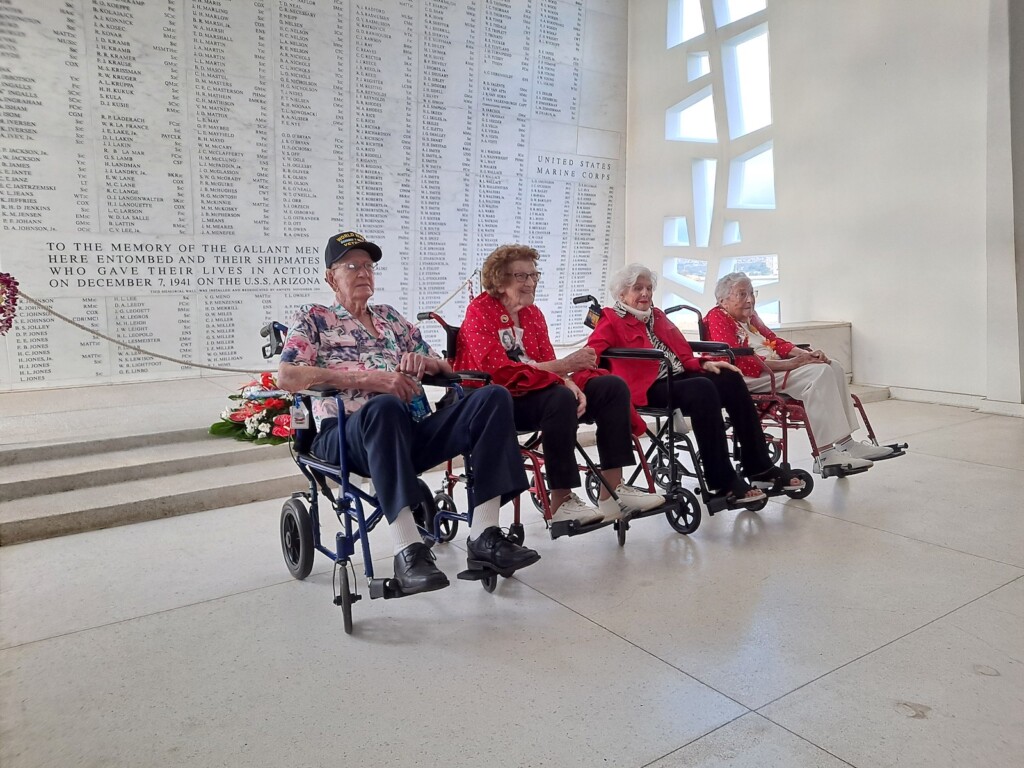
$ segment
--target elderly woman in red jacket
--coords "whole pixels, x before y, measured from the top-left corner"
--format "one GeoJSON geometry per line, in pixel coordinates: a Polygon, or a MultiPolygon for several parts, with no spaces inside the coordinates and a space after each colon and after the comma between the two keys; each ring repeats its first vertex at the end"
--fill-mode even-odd
{"type": "Polygon", "coordinates": [[[727,343],[733,347],[752,347],[764,363],[746,356],[739,358],[738,363],[750,392],[771,392],[771,378],[764,367],[784,375],[776,377],[776,390],[803,401],[819,452],[815,458],[814,471],[819,474],[824,466],[843,466],[849,469],[866,469],[873,466],[873,460],[884,459],[894,452],[892,448],[854,440],[850,434],[860,427],[847,384],[845,371],[820,350],[806,351],[779,337],[764,325],[755,311],[755,292],[748,276],[740,271],[723,276],[716,285],[715,294],[718,304],[706,314],[709,339],[727,343]]]}
{"type": "Polygon", "coordinates": [[[633,263],[613,274],[609,282],[609,293],[615,300],[614,306],[602,310],[602,316],[587,344],[599,355],[612,346],[662,350],[667,356],[662,362],[621,359],[610,359],[611,371],[624,378],[629,386],[633,405],[666,406],[670,403],[690,417],[708,485],[731,504],[758,503],[766,497],[762,489],[778,485],[794,490],[804,487],[803,481],[786,475],[772,464],[758,416],[739,369],[730,363],[697,358],[683,335],[661,310],[651,305],[657,277],[645,266],[633,263]],[[741,449],[744,474],[758,487],[754,487],[737,474],[730,461],[722,412],[723,406],[728,414],[741,449]],[[673,377],[671,394],[668,385],[668,366],[672,367],[673,377]]]}
{"type": "Polygon", "coordinates": [[[637,511],[651,509],[664,503],[664,496],[642,492],[622,483],[622,467],[635,464],[631,434],[644,428],[635,429],[628,388],[618,376],[598,375],[594,351],[585,347],[557,360],[542,311],[535,305],[535,292],[540,279],[537,250],[524,245],[502,245],[489,255],[481,270],[482,293],[471,301],[459,332],[454,370],[481,370],[491,374],[494,383],[507,387],[513,396],[514,422],[519,431],[540,430],[553,522],[575,520],[584,524],[620,518],[625,510],[637,511]],[[596,423],[596,442],[604,479],[617,492],[618,504],[602,485],[598,509],[588,505],[572,491],[581,485],[574,449],[579,420],[596,423]]]}

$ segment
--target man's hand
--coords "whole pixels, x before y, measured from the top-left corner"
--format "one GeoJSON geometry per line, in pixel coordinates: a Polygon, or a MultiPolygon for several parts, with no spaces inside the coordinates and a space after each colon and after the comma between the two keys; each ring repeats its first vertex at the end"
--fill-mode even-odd
{"type": "Polygon", "coordinates": [[[396,371],[370,370],[364,372],[366,382],[359,387],[369,391],[395,395],[404,402],[409,403],[419,393],[421,386],[413,376],[404,372],[396,371]]]}
{"type": "Polygon", "coordinates": [[[418,381],[421,380],[427,369],[428,358],[420,353],[412,352],[404,352],[399,362],[397,370],[410,376],[418,381]]]}

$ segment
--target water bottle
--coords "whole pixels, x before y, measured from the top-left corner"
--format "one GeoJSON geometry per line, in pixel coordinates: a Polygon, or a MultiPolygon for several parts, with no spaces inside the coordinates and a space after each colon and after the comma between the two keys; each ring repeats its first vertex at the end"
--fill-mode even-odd
{"type": "Polygon", "coordinates": [[[414,421],[419,422],[431,415],[431,409],[429,401],[422,386],[419,386],[417,394],[413,397],[408,406],[411,415],[414,421]]]}

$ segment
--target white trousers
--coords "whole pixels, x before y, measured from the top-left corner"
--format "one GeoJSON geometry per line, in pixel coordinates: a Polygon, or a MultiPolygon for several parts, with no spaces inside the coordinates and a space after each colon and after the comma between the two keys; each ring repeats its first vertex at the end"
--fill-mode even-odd
{"type": "MultiPolygon", "coordinates": [[[[837,441],[851,434],[860,427],[848,387],[845,372],[837,362],[833,361],[828,364],[808,364],[787,372],[775,372],[777,391],[803,401],[809,423],[819,450],[824,450],[837,441]]],[[[765,374],[757,378],[744,377],[748,388],[753,393],[771,392],[771,378],[765,374]]]]}

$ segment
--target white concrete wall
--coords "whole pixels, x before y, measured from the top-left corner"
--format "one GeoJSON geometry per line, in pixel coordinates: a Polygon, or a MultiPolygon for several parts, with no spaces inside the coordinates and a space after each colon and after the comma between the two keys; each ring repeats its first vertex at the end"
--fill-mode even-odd
{"type": "MultiPolygon", "coordinates": [[[[992,321],[987,318],[987,263],[994,258],[1012,263],[1014,252],[988,253],[988,86],[990,62],[988,3],[967,0],[841,0],[768,0],[777,209],[770,227],[750,234],[771,244],[780,257],[782,320],[851,321],[855,377],[858,382],[981,396],[987,396],[986,341],[992,321]]],[[[663,140],[664,108],[678,101],[681,73],[664,50],[665,0],[630,2],[630,46],[626,258],[657,265],[663,250],[660,240],[664,201],[688,194],[689,166],[671,172],[676,148],[663,140]]],[[[1020,301],[1005,322],[1016,324],[1020,301]]]]}

